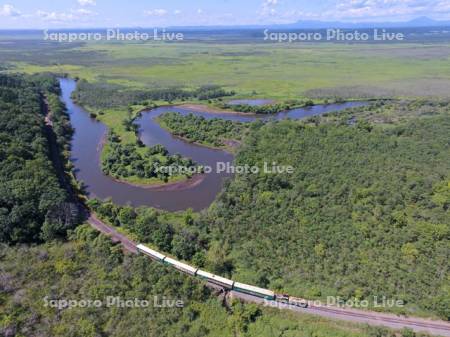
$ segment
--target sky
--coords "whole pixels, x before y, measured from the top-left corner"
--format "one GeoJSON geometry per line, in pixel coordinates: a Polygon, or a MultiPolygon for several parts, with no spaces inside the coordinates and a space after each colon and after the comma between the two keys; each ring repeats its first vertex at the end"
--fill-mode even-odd
{"type": "Polygon", "coordinates": [[[302,20],[341,21],[351,22],[384,21],[404,21],[423,16],[435,19],[450,20],[450,0],[188,0],[134,0],[130,1],[110,0],[11,0],[4,2],[0,1],[0,29],[91,28],[188,26],[221,25],[259,25],[279,23],[290,23],[302,20]]]}

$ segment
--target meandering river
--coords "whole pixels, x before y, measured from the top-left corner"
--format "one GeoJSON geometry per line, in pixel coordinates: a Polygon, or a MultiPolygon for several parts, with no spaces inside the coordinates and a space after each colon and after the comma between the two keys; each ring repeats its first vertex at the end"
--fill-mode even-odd
{"type": "MultiPolygon", "coordinates": [[[[197,185],[170,191],[148,189],[119,182],[102,173],[100,165],[100,156],[101,144],[107,132],[107,127],[103,124],[90,117],[84,109],[74,103],[71,98],[71,94],[75,89],[76,83],[73,79],[60,79],[63,101],[67,107],[72,125],[75,130],[72,143],[72,160],[74,164],[77,179],[83,182],[90,197],[96,197],[101,199],[110,198],[117,204],[130,204],[134,206],[150,206],[171,211],[185,210],[191,208],[197,211],[208,207],[215,199],[217,195],[221,190],[225,179],[231,176],[225,173],[212,173],[204,175],[204,179],[197,185]]],[[[367,104],[363,102],[348,102],[340,104],[320,105],[283,112],[273,116],[246,116],[221,113],[194,112],[180,107],[163,107],[143,112],[142,117],[137,120],[141,140],[148,146],[160,144],[167,148],[170,153],[178,153],[186,157],[190,157],[201,165],[215,167],[217,162],[232,163],[234,157],[225,151],[217,150],[189,143],[173,136],[167,131],[160,127],[154,118],[166,112],[173,111],[178,112],[184,115],[191,113],[209,118],[218,118],[246,122],[252,121],[258,118],[265,119],[269,118],[280,119],[290,118],[298,119],[367,104]]]]}

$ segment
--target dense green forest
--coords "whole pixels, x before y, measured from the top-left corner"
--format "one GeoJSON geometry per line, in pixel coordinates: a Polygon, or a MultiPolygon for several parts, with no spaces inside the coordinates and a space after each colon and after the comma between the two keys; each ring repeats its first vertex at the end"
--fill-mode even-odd
{"type": "Polygon", "coordinates": [[[61,153],[51,154],[51,137],[55,137],[58,150],[68,150],[70,137],[72,132],[65,109],[57,102],[56,98],[59,93],[58,81],[50,75],[29,76],[11,75],[0,75],[0,237],[1,242],[15,243],[22,242],[36,242],[62,236],[77,223],[79,214],[78,208],[64,188],[63,173],[57,172],[51,160],[53,155],[59,157],[61,153]],[[45,126],[44,119],[47,109],[45,95],[52,115],[54,131],[45,126]]]}
{"type": "Polygon", "coordinates": [[[230,144],[230,141],[240,141],[248,129],[248,124],[244,123],[231,121],[218,118],[211,119],[207,119],[203,117],[192,114],[185,116],[175,112],[165,113],[158,117],[158,122],[165,128],[175,135],[186,139],[189,141],[201,144],[217,147],[222,147],[230,144]]]}
{"type": "Polygon", "coordinates": [[[231,110],[239,112],[255,114],[274,114],[296,108],[311,106],[315,103],[311,100],[293,100],[282,103],[262,105],[234,104],[230,104],[223,102],[216,102],[217,107],[224,109],[231,110]]]}
{"type": "MultiPolygon", "coordinates": [[[[185,158],[178,154],[170,155],[167,150],[161,145],[157,145],[147,148],[143,151],[139,151],[138,145],[134,144],[123,144],[118,136],[111,131],[108,137],[109,145],[108,150],[102,158],[102,170],[105,174],[110,175],[116,178],[128,178],[134,176],[140,178],[156,178],[159,180],[167,182],[170,178],[174,178],[166,168],[174,167],[174,172],[177,172],[177,168],[181,167],[194,170],[196,164],[189,158],[185,158]]],[[[188,172],[187,177],[191,176],[188,172]]],[[[201,168],[198,168],[200,173],[201,168]]]]}
{"type": "Polygon", "coordinates": [[[295,169],[295,174],[243,174],[230,181],[211,209],[198,221],[198,225],[210,234],[211,246],[219,246],[226,250],[228,272],[237,279],[307,297],[323,297],[329,295],[341,295],[344,299],[357,298],[370,298],[375,295],[404,300],[407,304],[406,311],[412,314],[424,311],[434,312],[444,319],[449,319],[450,297],[449,271],[450,205],[450,105],[445,103],[429,104],[415,102],[407,105],[382,105],[352,110],[342,115],[332,115],[322,119],[317,117],[303,122],[287,121],[266,124],[248,136],[236,159],[236,163],[262,166],[264,162],[292,165],[295,169]]]}
{"type": "MultiPolygon", "coordinates": [[[[143,256],[124,255],[120,247],[88,226],[79,226],[72,235],[69,243],[57,245],[50,244],[31,247],[8,247],[0,244],[1,279],[0,288],[0,336],[39,336],[92,337],[96,336],[129,337],[201,336],[222,337],[236,336],[255,337],[289,336],[304,337],[400,337],[382,328],[372,328],[340,322],[333,322],[314,316],[296,314],[228,300],[225,306],[222,298],[215,295],[200,282],[156,263],[143,256]],[[122,307],[106,305],[108,296],[128,300],[148,301],[150,305],[141,307],[122,307]],[[64,302],[59,302],[61,309],[55,307],[54,301],[74,300],[81,304],[88,299],[100,303],[86,307],[64,308],[64,302]],[[183,308],[162,308],[154,307],[155,296],[159,304],[164,297],[169,300],[182,300],[183,308]]],[[[406,330],[401,336],[419,336],[406,330]]]]}
{"type": "Polygon", "coordinates": [[[232,91],[227,91],[220,87],[215,85],[208,85],[202,86],[194,90],[188,90],[180,88],[153,88],[152,90],[132,89],[128,89],[120,85],[99,82],[91,83],[85,80],[78,80],[76,91],[73,94],[73,99],[80,105],[102,109],[113,108],[118,108],[129,105],[151,105],[151,101],[164,101],[171,102],[176,100],[180,101],[193,100],[207,100],[216,99],[228,96],[232,96],[236,93],[232,91]]]}

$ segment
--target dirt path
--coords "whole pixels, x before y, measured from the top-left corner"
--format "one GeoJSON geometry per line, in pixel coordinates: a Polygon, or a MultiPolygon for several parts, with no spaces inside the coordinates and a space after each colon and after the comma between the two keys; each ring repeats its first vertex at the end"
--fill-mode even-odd
{"type": "Polygon", "coordinates": [[[104,234],[111,238],[113,242],[120,242],[123,246],[125,250],[131,253],[138,253],[136,248],[137,244],[124,235],[120,233],[115,229],[107,225],[100,220],[93,214],[91,214],[88,219],[88,223],[94,228],[104,234]]]}

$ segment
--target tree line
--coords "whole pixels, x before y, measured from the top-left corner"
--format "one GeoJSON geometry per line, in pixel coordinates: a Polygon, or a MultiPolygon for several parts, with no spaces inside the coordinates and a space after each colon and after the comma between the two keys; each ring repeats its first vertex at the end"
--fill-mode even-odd
{"type": "Polygon", "coordinates": [[[44,101],[44,94],[49,97],[48,107],[52,110],[54,127],[59,150],[68,150],[70,137],[72,132],[65,109],[54,100],[59,93],[59,87],[56,78],[48,75],[29,76],[0,74],[0,140],[1,144],[0,151],[0,241],[9,243],[30,242],[37,242],[65,236],[68,229],[72,228],[78,223],[79,211],[76,205],[72,202],[72,198],[62,185],[51,159],[49,139],[49,132],[54,132],[45,127],[44,118],[48,108],[44,101]]]}
{"type": "Polygon", "coordinates": [[[217,102],[216,106],[223,109],[246,113],[257,114],[274,114],[292,109],[297,108],[305,107],[314,105],[314,102],[311,100],[293,100],[281,103],[260,105],[236,104],[231,104],[224,102],[217,102]]]}
{"type": "Polygon", "coordinates": [[[127,89],[119,85],[102,82],[91,83],[85,80],[78,80],[76,90],[72,93],[74,101],[83,106],[99,108],[99,109],[116,108],[132,105],[151,105],[153,101],[168,101],[166,102],[193,100],[191,99],[206,100],[215,99],[234,95],[235,91],[228,91],[218,86],[212,85],[207,85],[191,90],[179,88],[154,88],[150,90],[134,89],[127,89]]]}
{"type": "Polygon", "coordinates": [[[122,178],[126,179],[132,177],[144,178],[148,179],[152,178],[156,178],[161,181],[167,182],[174,177],[169,169],[162,169],[162,167],[167,168],[174,167],[173,172],[177,172],[178,167],[186,168],[185,172],[187,177],[191,177],[190,170],[197,165],[191,158],[185,158],[178,154],[170,155],[165,147],[161,145],[157,145],[146,148],[140,147],[136,144],[123,144],[120,138],[114,132],[110,131],[108,138],[108,148],[102,157],[102,170],[106,175],[110,175],[116,178],[122,178]]]}
{"type": "Polygon", "coordinates": [[[241,140],[248,127],[248,123],[244,123],[221,119],[219,118],[207,119],[201,116],[197,116],[191,113],[185,116],[175,112],[163,113],[158,117],[158,121],[163,127],[168,129],[173,134],[177,136],[182,137],[192,142],[219,147],[226,145],[227,140],[241,140]]]}

